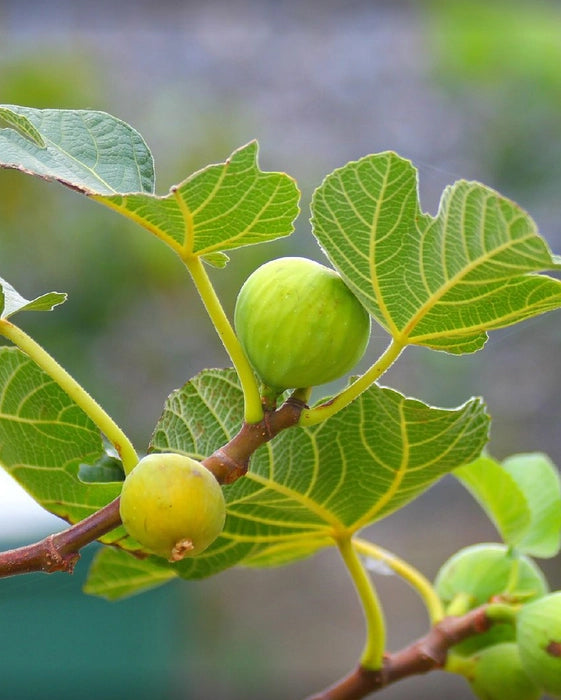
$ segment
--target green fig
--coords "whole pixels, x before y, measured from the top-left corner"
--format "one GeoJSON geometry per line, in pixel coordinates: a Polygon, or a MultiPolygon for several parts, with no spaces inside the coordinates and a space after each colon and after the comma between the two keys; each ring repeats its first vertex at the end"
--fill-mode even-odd
{"type": "Polygon", "coordinates": [[[542,694],[541,689],[529,678],[521,664],[518,646],[515,642],[506,642],[487,647],[468,659],[463,674],[467,679],[474,694],[482,700],[538,700],[542,694]]]}
{"type": "Polygon", "coordinates": [[[244,351],[263,384],[278,393],[291,388],[303,388],[324,384],[342,376],[354,367],[364,354],[370,336],[370,317],[362,305],[336,272],[314,261],[296,257],[276,259],[263,265],[250,275],[240,290],[235,307],[235,327],[244,351]]]}
{"type": "Polygon", "coordinates": [[[213,474],[199,462],[186,456],[174,453],[153,453],[143,458],[125,478],[120,499],[120,513],[123,524],[128,533],[149,551],[171,561],[179,561],[182,557],[199,555],[216,539],[223,529],[225,518],[225,502],[222,490],[213,474]]]}
{"type": "Polygon", "coordinates": [[[517,617],[517,639],[520,650],[520,655],[523,666],[528,676],[546,692],[557,697],[561,697],[561,591],[558,591],[523,606],[517,617]]]}
{"type": "MultiPolygon", "coordinates": [[[[504,594],[511,582],[513,567],[518,567],[516,584],[513,590],[508,592],[511,597],[519,597],[526,601],[537,599],[547,594],[549,590],[547,582],[542,572],[532,559],[523,555],[514,559],[505,545],[496,543],[481,543],[463,548],[450,557],[440,569],[435,580],[435,589],[446,607],[459,600],[463,601],[463,609],[454,612],[461,614],[489,601],[494,597],[504,594]]],[[[515,631],[512,625],[505,623],[493,624],[489,631],[470,637],[453,648],[456,653],[469,655],[484,647],[501,642],[515,640],[515,631]]]]}

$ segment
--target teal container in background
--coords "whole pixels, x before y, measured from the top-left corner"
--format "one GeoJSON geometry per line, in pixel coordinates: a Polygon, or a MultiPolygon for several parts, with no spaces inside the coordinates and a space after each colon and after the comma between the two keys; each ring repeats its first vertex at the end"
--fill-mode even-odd
{"type": "Polygon", "coordinates": [[[185,598],[185,588],[171,584],[115,603],[83,594],[82,586],[97,545],[84,549],[74,574],[26,574],[0,580],[0,699],[5,700],[109,700],[116,698],[139,700],[169,700],[179,697],[176,670],[181,666],[184,674],[188,659],[189,640],[185,638],[185,625],[178,622],[178,610],[188,615],[189,600],[185,598]]]}

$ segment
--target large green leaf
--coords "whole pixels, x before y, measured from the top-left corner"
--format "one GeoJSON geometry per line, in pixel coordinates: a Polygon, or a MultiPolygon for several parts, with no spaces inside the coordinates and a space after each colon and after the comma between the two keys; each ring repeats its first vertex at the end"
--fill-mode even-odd
{"type": "Polygon", "coordinates": [[[518,549],[527,554],[538,557],[545,558],[556,556],[560,550],[561,542],[561,487],[559,473],[556,467],[547,456],[541,453],[516,454],[503,461],[502,467],[518,485],[523,492],[527,501],[531,515],[531,525],[528,529],[522,541],[518,543],[518,549]]]}
{"type": "Polygon", "coordinates": [[[0,124],[3,120],[8,126],[0,130],[0,166],[14,169],[60,183],[87,194],[113,194],[119,192],[154,192],[154,166],[150,151],[139,133],[126,123],[104,112],[90,110],[38,109],[13,105],[0,105],[0,124]]]}
{"type": "Polygon", "coordinates": [[[172,188],[167,196],[160,197],[143,194],[100,196],[96,199],[135,221],[165,241],[175,250],[183,255],[214,256],[221,251],[275,239],[292,233],[294,220],[298,213],[299,190],[294,180],[284,173],[268,173],[261,171],[257,162],[258,146],[255,141],[237,150],[223,163],[208,166],[172,188]]]}
{"type": "Polygon", "coordinates": [[[28,310],[49,311],[66,300],[67,296],[65,293],[50,292],[30,300],[24,298],[4,279],[0,278],[0,319],[6,319],[20,311],[28,310]]]}
{"type": "Polygon", "coordinates": [[[500,463],[487,456],[481,458],[456,470],[454,474],[466,487],[480,504],[497,528],[505,543],[526,554],[543,558],[553,557],[559,552],[561,541],[561,487],[559,474],[555,466],[547,456],[540,453],[515,455],[500,463]]]}
{"type": "MultiPolygon", "coordinates": [[[[44,508],[72,523],[80,521],[114,499],[120,493],[121,483],[87,483],[78,478],[81,464],[93,465],[103,460],[104,450],[100,432],[80,408],[26,355],[16,348],[4,347],[0,349],[0,463],[30,494],[44,508]]],[[[106,542],[124,542],[125,533],[121,527],[102,538],[106,542]]]]}
{"type": "MultiPolygon", "coordinates": [[[[456,410],[435,409],[391,390],[374,385],[353,403],[325,422],[309,428],[291,428],[257,451],[252,459],[249,474],[225,489],[228,517],[223,535],[201,556],[177,564],[179,574],[189,578],[207,576],[234,564],[269,566],[285,563],[303,557],[333,543],[333,534],[352,533],[400,508],[425,490],[444,474],[479,455],[487,439],[488,419],[480,400],[475,398],[456,410]]],[[[207,370],[171,395],[153,437],[152,448],[160,451],[173,450],[201,459],[222,445],[238,431],[243,414],[243,398],[233,370],[207,370]]]]}
{"type": "Polygon", "coordinates": [[[511,546],[518,546],[527,533],[531,523],[531,515],[529,505],[524,493],[516,482],[500,463],[487,456],[483,456],[473,462],[454,471],[454,475],[460,480],[482,507],[495,525],[504,542],[511,546]]]}
{"type": "Polygon", "coordinates": [[[0,122],[8,125],[0,130],[0,167],[13,168],[29,174],[56,181],[88,195],[139,224],[163,240],[182,256],[199,255],[208,263],[222,268],[229,259],[222,251],[271,240],[292,234],[294,220],[299,212],[299,190],[294,180],[284,173],[264,172],[257,166],[258,144],[254,141],[238,149],[223,163],[208,166],[176,185],[164,196],[154,195],[154,166],[151,154],[140,134],[126,123],[106,113],[88,110],[43,110],[11,105],[0,105],[0,122]]]}
{"type": "Polygon", "coordinates": [[[472,352],[481,348],[486,341],[487,331],[510,325],[561,306],[561,282],[537,272],[560,268],[529,215],[514,203],[480,183],[459,181],[444,190],[436,218],[423,213],[418,200],[417,172],[410,162],[389,151],[352,162],[330,174],[314,194],[312,205],[313,231],[323,249],[368,310],[391,335],[403,344],[417,344],[454,353],[472,352]]]}

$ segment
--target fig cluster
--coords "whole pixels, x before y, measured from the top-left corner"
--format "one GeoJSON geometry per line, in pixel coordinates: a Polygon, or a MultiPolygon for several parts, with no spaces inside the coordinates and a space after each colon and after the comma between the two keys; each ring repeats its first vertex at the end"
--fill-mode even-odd
{"type": "Polygon", "coordinates": [[[450,669],[465,676],[475,695],[483,700],[537,700],[545,693],[553,697],[561,697],[561,591],[549,593],[545,576],[531,558],[519,555],[515,558],[506,546],[498,544],[478,544],[461,550],[452,556],[441,568],[435,580],[435,587],[449,614],[462,614],[482,604],[493,601],[511,602],[518,610],[511,623],[495,624],[486,632],[471,637],[450,649],[450,669]],[[512,571],[517,572],[516,585],[512,585],[512,571]]]}
{"type": "Polygon", "coordinates": [[[236,302],[234,318],[236,331],[245,353],[263,384],[275,393],[290,389],[304,388],[324,384],[342,376],[354,367],[364,354],[370,335],[370,316],[337,272],[311,260],[297,257],[285,257],[266,263],[253,272],[241,288],[236,302]]]}
{"type": "Polygon", "coordinates": [[[174,562],[189,556],[196,556],[210,546],[223,530],[226,512],[223,492],[214,475],[199,462],[184,455],[173,453],[153,453],[143,458],[127,476],[124,482],[120,499],[120,513],[123,524],[128,533],[148,551],[174,562]]]}

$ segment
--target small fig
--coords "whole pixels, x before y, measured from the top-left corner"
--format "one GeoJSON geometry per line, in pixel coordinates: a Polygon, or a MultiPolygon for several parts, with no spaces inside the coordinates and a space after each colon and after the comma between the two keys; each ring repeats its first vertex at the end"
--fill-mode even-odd
{"type": "MultiPolygon", "coordinates": [[[[496,543],[481,543],[463,548],[450,557],[440,569],[435,580],[435,587],[443,603],[448,606],[456,600],[463,599],[465,608],[455,612],[460,614],[490,601],[493,597],[503,595],[510,583],[510,578],[515,561],[505,545],[496,543]]],[[[543,597],[549,590],[546,579],[537,565],[529,557],[522,555],[517,558],[518,576],[515,588],[512,594],[527,601],[543,597]]],[[[470,637],[453,648],[456,653],[469,655],[483,647],[505,641],[511,641],[516,637],[513,625],[500,623],[494,625],[486,632],[470,637]]]]}
{"type": "Polygon", "coordinates": [[[522,664],[528,676],[546,692],[557,697],[561,697],[561,590],[539,599],[523,606],[517,617],[517,638],[522,664]]]}
{"type": "Polygon", "coordinates": [[[538,700],[542,694],[541,689],[526,674],[521,663],[518,647],[515,642],[506,642],[487,647],[469,659],[473,662],[473,670],[467,677],[472,690],[476,696],[482,700],[538,700]]]}
{"type": "Polygon", "coordinates": [[[225,502],[222,490],[213,474],[199,462],[186,456],[175,453],[153,453],[143,458],[127,476],[124,482],[120,499],[120,514],[126,531],[149,551],[172,561],[178,561],[184,557],[198,555],[216,539],[223,529],[225,518],[225,502]]]}
{"type": "Polygon", "coordinates": [[[268,262],[252,273],[240,290],[235,307],[235,327],[245,353],[264,385],[279,393],[290,388],[303,388],[324,384],[342,376],[355,366],[365,352],[370,333],[370,317],[365,309],[336,272],[314,261],[296,257],[287,257],[268,262]]]}

